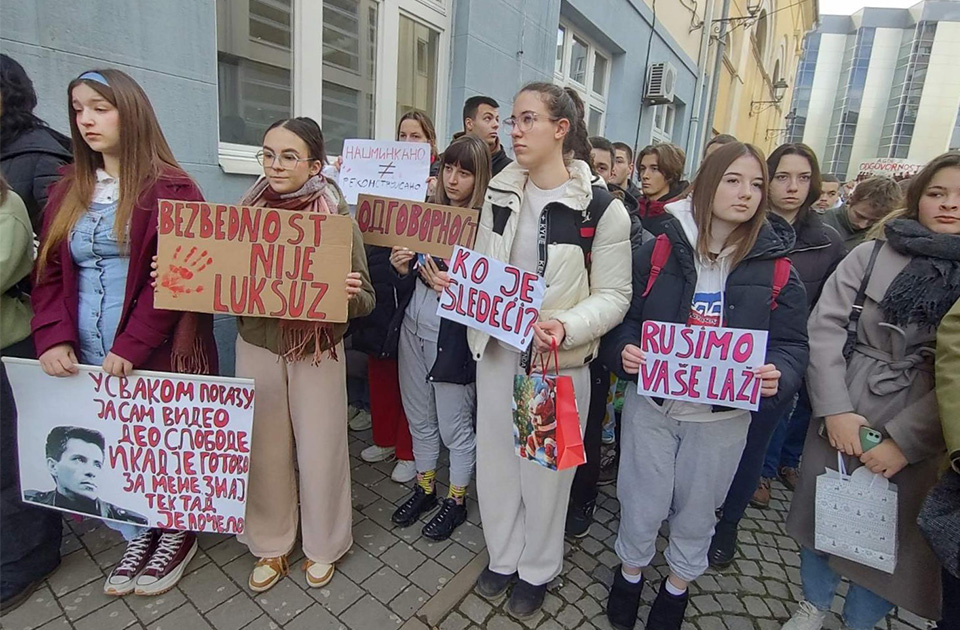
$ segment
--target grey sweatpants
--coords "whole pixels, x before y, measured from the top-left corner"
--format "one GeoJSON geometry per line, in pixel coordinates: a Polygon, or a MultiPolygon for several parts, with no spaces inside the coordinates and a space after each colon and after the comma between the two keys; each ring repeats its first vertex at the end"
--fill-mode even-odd
{"type": "MultiPolygon", "coordinates": [[[[477,486],[483,530],[490,558],[489,569],[506,576],[517,572],[522,580],[534,585],[547,584],[559,574],[563,566],[564,528],[570,493],[576,468],[554,471],[517,456],[514,442],[512,400],[515,375],[524,373],[519,364],[519,353],[505,348],[492,338],[487,345],[483,358],[477,365],[477,437],[478,449],[477,486]]],[[[560,374],[572,376],[582,431],[586,423],[590,396],[590,376],[588,366],[562,370],[560,374]]]]}
{"type": "Polygon", "coordinates": [[[664,556],[672,572],[683,581],[692,582],[708,569],[708,552],[716,522],[715,511],[723,501],[736,473],[746,441],[751,415],[746,411],[736,417],[708,422],[680,422],[665,415],[649,399],[638,394],[635,386],[627,390],[622,414],[621,451],[617,488],[621,509],[621,518],[615,551],[625,565],[640,568],[648,566],[656,551],[656,539],[663,520],[669,521],[669,543],[664,556]]]}
{"type": "Polygon", "coordinates": [[[437,342],[423,339],[405,325],[401,327],[398,359],[401,396],[412,439],[413,452],[417,470],[421,473],[437,469],[441,439],[450,452],[450,484],[456,486],[468,486],[472,478],[476,459],[476,438],[473,426],[473,414],[476,390],[474,384],[464,385],[429,381],[429,373],[437,359],[437,342]]]}

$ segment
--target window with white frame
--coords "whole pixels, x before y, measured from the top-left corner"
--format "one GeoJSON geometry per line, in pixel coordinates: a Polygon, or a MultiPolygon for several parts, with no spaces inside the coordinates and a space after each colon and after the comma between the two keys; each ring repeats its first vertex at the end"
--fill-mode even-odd
{"type": "Polygon", "coordinates": [[[653,106],[654,119],[651,137],[651,144],[664,143],[669,143],[673,142],[673,135],[676,111],[675,106],[671,104],[653,106]]]}
{"type": "Polygon", "coordinates": [[[610,55],[595,44],[585,35],[577,31],[568,23],[561,21],[558,27],[555,73],[555,84],[576,89],[583,99],[586,106],[586,122],[590,135],[602,135],[604,130],[610,69],[610,55]]]}
{"type": "Polygon", "coordinates": [[[254,157],[265,129],[276,119],[293,116],[310,116],[322,124],[329,155],[338,155],[346,138],[393,138],[397,119],[403,110],[414,107],[425,110],[442,130],[444,104],[438,101],[446,91],[447,76],[438,70],[449,63],[450,0],[216,0],[217,26],[220,162],[226,172],[258,174],[260,168],[254,157]],[[388,49],[394,54],[379,54],[388,49]]]}

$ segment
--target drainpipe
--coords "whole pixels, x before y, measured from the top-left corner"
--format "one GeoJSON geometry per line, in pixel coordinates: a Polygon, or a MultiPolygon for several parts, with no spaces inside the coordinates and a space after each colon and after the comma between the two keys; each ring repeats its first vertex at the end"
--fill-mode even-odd
{"type": "Polygon", "coordinates": [[[699,145],[701,133],[701,110],[703,106],[703,90],[706,79],[706,73],[707,57],[709,50],[710,35],[715,0],[708,0],[703,17],[701,43],[697,61],[698,65],[698,72],[687,143],[686,154],[690,161],[690,173],[695,172],[699,164],[699,145]]]}
{"type": "MultiPolygon", "coordinates": [[[[702,134],[704,142],[712,129],[716,112],[716,99],[723,60],[723,54],[725,46],[725,37],[727,29],[727,22],[721,21],[717,40],[713,73],[711,77],[710,88],[708,95],[708,110],[702,134]]],[[[726,20],[729,16],[731,0],[723,0],[721,15],[720,19],[726,20]]],[[[705,28],[709,27],[712,31],[712,24],[709,25],[705,24],[705,28]]]]}

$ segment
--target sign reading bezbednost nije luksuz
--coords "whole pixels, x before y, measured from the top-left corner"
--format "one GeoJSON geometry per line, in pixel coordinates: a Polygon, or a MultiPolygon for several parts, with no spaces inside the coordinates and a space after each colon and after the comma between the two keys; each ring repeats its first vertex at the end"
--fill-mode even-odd
{"type": "Polygon", "coordinates": [[[643,322],[640,346],[647,358],[638,375],[638,392],[642,395],[661,398],[743,409],[754,411],[759,408],[761,381],[753,371],[764,364],[768,333],[763,331],[718,327],[705,327],[653,321],[643,322]]]}
{"type": "Polygon", "coordinates": [[[454,249],[448,272],[451,282],[440,297],[437,312],[440,317],[458,322],[486,333],[520,350],[526,350],[533,338],[533,326],[537,323],[544,292],[544,282],[538,275],[506,264],[469,249],[459,246],[454,249]]]}

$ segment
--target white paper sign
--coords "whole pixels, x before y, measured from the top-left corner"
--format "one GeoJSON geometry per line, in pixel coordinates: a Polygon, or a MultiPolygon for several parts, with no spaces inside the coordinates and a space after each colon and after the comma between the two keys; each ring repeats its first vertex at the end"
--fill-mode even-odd
{"type": "Polygon", "coordinates": [[[440,317],[460,323],[488,334],[522,351],[527,349],[533,338],[533,326],[539,319],[539,314],[544,292],[544,281],[536,274],[519,269],[482,255],[472,250],[457,246],[454,250],[448,272],[452,284],[445,289],[439,301],[437,313],[440,317]]]}
{"type": "Polygon", "coordinates": [[[46,376],[36,361],[3,358],[18,410],[18,443],[23,501],[40,506],[128,524],[170,529],[237,534],[243,532],[254,403],[254,382],[249,379],[193,376],[152,372],[136,372],[126,379],[109,376],[96,367],[80,366],[79,374],[63,378],[46,376]]]}
{"type": "Polygon", "coordinates": [[[352,139],[344,141],[341,169],[338,182],[348,204],[356,205],[359,193],[423,202],[427,196],[427,181],[430,169],[431,149],[429,143],[420,143],[352,139]]]}
{"type": "Polygon", "coordinates": [[[720,327],[703,327],[653,321],[644,321],[641,335],[641,349],[646,353],[646,364],[641,366],[638,376],[638,393],[647,396],[757,411],[759,406],[761,381],[752,371],[764,364],[768,332],[720,327]]]}

